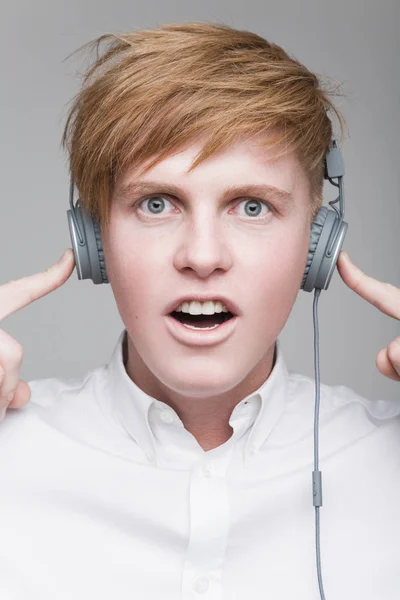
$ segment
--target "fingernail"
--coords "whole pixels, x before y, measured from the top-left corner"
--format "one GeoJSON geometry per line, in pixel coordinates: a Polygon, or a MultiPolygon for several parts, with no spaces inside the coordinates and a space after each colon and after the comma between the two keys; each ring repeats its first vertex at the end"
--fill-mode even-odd
{"type": "Polygon", "coordinates": [[[64,252],[60,258],[58,262],[60,263],[64,261],[68,254],[69,250],[70,249],[65,250],[64,252]]]}
{"type": "Polygon", "coordinates": [[[346,253],[348,252],[343,251],[344,256],[345,254],[346,260],[349,260],[347,261],[352,262],[348,254],[346,253]]]}

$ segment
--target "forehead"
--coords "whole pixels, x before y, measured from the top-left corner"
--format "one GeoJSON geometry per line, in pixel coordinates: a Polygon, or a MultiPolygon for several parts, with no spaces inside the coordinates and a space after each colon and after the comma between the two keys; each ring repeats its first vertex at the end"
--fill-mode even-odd
{"type": "Polygon", "coordinates": [[[179,178],[180,183],[203,185],[217,183],[228,185],[259,184],[267,184],[289,190],[303,174],[301,166],[295,154],[286,149],[284,155],[276,158],[277,150],[281,151],[283,147],[268,148],[269,139],[260,135],[241,139],[205,159],[190,172],[189,170],[202,151],[208,138],[204,136],[197,138],[182,148],[173,152],[149,169],[150,164],[156,157],[151,157],[139,165],[132,166],[124,171],[115,182],[115,191],[121,191],[129,185],[133,187],[135,183],[155,181],[171,181],[179,178]]]}

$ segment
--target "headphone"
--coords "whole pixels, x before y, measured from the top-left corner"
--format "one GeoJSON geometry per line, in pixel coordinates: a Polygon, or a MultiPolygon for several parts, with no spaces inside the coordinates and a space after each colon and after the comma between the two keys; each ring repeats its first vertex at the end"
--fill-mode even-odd
{"type": "MultiPolygon", "coordinates": [[[[301,285],[301,289],[308,292],[318,289],[328,289],[336,264],[347,230],[348,224],[343,221],[344,213],[344,196],[342,180],[344,173],[344,164],[340,149],[337,145],[336,140],[332,140],[332,146],[324,158],[325,168],[324,179],[328,179],[332,185],[339,187],[339,196],[336,200],[328,203],[335,209],[331,210],[326,206],[322,206],[311,224],[309,251],[301,285]],[[334,205],[340,201],[340,212],[334,205]],[[338,184],[333,182],[334,177],[340,179],[338,184]]],[[[91,279],[94,284],[109,283],[105,262],[99,223],[96,219],[89,216],[78,199],[74,207],[74,183],[71,175],[70,192],[70,205],[71,209],[67,211],[68,222],[77,270],[78,280],[91,279]]]]}
{"type": "MultiPolygon", "coordinates": [[[[317,309],[319,297],[322,289],[328,289],[347,230],[348,224],[344,220],[344,193],[343,186],[344,166],[343,157],[335,139],[332,139],[332,144],[324,158],[324,178],[339,189],[339,195],[337,199],[328,203],[335,210],[331,210],[326,206],[322,206],[313,221],[311,226],[308,256],[300,288],[308,293],[315,290],[313,311],[314,337],[315,397],[314,432],[314,470],[312,474],[312,498],[315,509],[315,535],[316,559],[318,582],[321,600],[325,600],[321,571],[320,542],[320,519],[319,510],[322,505],[322,474],[318,467],[318,443],[320,391],[319,348],[319,338],[317,309]],[[339,212],[334,205],[339,201],[339,212]],[[337,177],[338,183],[333,182],[337,177]]],[[[79,198],[74,208],[74,182],[71,174],[70,193],[70,203],[71,209],[67,211],[68,221],[78,275],[78,279],[91,279],[94,284],[109,283],[106,268],[99,224],[96,219],[90,217],[81,205],[79,198]]]]}

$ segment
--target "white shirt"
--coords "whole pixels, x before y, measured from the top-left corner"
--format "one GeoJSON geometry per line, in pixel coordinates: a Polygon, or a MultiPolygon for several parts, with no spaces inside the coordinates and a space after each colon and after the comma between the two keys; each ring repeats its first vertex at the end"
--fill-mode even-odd
{"type": "MultiPolygon", "coordinates": [[[[123,330],[109,362],[75,379],[43,379],[29,382],[33,395],[26,409],[9,411],[0,429],[0,600],[319,600],[315,547],[315,510],[312,503],[314,380],[287,370],[278,339],[276,364],[263,386],[236,405],[229,422],[235,432],[227,442],[206,453],[171,408],[141,391],[125,372],[122,350],[123,330]]],[[[400,599],[400,402],[366,400],[347,387],[321,385],[320,432],[320,467],[323,485],[323,505],[320,510],[322,575],[326,600],[396,600],[400,599]]]]}

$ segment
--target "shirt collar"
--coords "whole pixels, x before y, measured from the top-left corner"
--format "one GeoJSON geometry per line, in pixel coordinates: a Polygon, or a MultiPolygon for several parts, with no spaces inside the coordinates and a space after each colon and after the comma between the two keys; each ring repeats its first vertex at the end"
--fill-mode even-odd
{"type": "MultiPolygon", "coordinates": [[[[114,416],[138,444],[151,462],[156,463],[156,445],[150,422],[149,413],[154,404],[158,408],[169,408],[167,404],[148,395],[140,388],[135,383],[127,374],[123,360],[123,347],[127,332],[125,328],[121,333],[110,359],[105,368],[105,375],[106,393],[109,397],[114,416]]],[[[287,398],[289,374],[282,350],[281,343],[278,337],[276,344],[276,350],[275,363],[269,376],[257,390],[241,400],[232,413],[237,412],[241,409],[243,404],[252,404],[254,408],[254,421],[245,446],[245,466],[251,460],[266,441],[285,410],[287,398]]]]}

